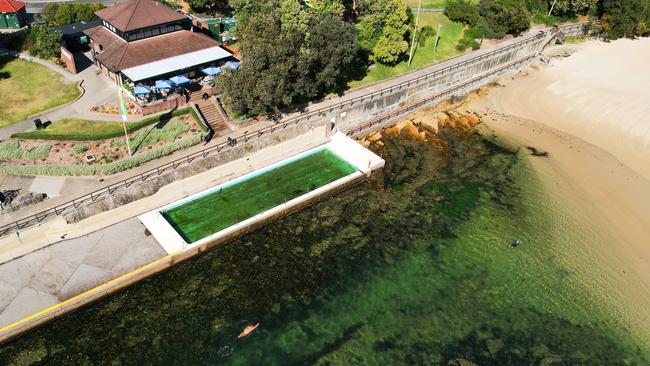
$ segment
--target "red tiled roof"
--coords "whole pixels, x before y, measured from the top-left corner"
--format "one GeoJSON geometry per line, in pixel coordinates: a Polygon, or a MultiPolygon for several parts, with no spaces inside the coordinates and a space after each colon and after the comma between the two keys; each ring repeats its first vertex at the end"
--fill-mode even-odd
{"type": "Polygon", "coordinates": [[[18,11],[24,7],[25,7],[25,3],[15,0],[0,0],[0,12],[9,13],[13,13],[18,11]]]}
{"type": "Polygon", "coordinates": [[[96,11],[95,14],[100,18],[105,20],[118,29],[124,32],[184,19],[188,17],[156,1],[150,0],[130,0],[96,11]]]}
{"type": "Polygon", "coordinates": [[[97,57],[100,62],[114,71],[119,71],[132,67],[212,47],[219,46],[218,42],[204,34],[183,30],[135,41],[127,42],[102,26],[98,26],[85,31],[90,38],[102,46],[103,50],[97,57]]]}

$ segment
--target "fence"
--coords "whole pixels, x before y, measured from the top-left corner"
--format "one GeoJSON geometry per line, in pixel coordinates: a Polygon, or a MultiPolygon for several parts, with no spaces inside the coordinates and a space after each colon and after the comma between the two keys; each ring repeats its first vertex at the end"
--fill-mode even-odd
{"type": "MultiPolygon", "coordinates": [[[[438,75],[482,60],[511,50],[539,40],[550,35],[549,31],[539,31],[535,35],[464,60],[426,74],[383,89],[346,100],[280,121],[276,125],[259,129],[251,132],[247,132],[229,141],[220,143],[162,165],[148,171],[110,185],[57,206],[26,217],[0,227],[0,237],[19,231],[31,226],[37,225],[47,220],[73,211],[85,204],[90,204],[107,195],[112,195],[117,189],[127,189],[135,183],[139,183],[158,176],[167,171],[172,171],[185,164],[189,164],[193,161],[233,147],[241,141],[247,142],[291,125],[307,122],[314,117],[321,117],[335,110],[340,110],[348,106],[391,93],[420,83],[438,75]]],[[[360,126],[350,129],[347,134],[352,135],[431,103],[437,99],[452,95],[456,91],[522,62],[529,60],[536,55],[532,54],[451,87],[420,100],[406,107],[377,116],[360,126]]],[[[579,23],[568,27],[584,26],[588,23],[579,23]]],[[[559,27],[560,32],[566,27],[559,27]]]]}

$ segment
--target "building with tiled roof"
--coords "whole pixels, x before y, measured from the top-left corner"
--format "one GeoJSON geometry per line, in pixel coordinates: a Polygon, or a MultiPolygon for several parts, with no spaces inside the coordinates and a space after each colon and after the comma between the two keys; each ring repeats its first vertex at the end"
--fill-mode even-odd
{"type": "Polygon", "coordinates": [[[95,12],[101,21],[102,25],[83,31],[90,38],[94,64],[110,78],[121,85],[125,82],[135,83],[167,78],[177,75],[183,75],[192,78],[199,68],[217,64],[233,55],[221,47],[217,41],[201,33],[192,32],[190,19],[186,15],[179,13],[160,3],[150,0],[130,0],[95,12]]]}
{"type": "Polygon", "coordinates": [[[25,3],[15,0],[0,0],[0,29],[20,29],[26,26],[26,8],[25,3]]]}

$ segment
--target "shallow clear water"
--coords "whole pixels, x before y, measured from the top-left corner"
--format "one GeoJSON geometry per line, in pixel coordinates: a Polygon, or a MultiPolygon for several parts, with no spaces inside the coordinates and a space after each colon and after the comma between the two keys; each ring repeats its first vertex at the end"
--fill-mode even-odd
{"type": "Polygon", "coordinates": [[[297,365],[308,364],[573,365],[647,364],[632,340],[573,277],[573,269],[560,266],[555,244],[563,233],[554,228],[539,184],[521,156],[474,133],[464,134],[445,129],[440,149],[399,136],[384,140],[385,146],[376,150],[386,161],[386,168],[366,182],[235,241],[228,243],[118,294],[40,328],[0,349],[0,364],[38,363],[63,364],[222,364],[297,365]],[[235,338],[246,325],[261,322],[261,327],[244,339],[235,338]],[[521,246],[510,248],[512,241],[520,240],[521,246]]]}
{"type": "Polygon", "coordinates": [[[356,171],[354,167],[328,149],[322,149],[309,154],[301,158],[223,188],[162,212],[163,216],[183,238],[188,243],[195,242],[219,231],[323,186],[356,171]]]}

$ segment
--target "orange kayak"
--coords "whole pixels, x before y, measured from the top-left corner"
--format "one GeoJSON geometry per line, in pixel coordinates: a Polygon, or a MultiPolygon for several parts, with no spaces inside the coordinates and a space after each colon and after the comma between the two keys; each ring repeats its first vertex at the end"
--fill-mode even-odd
{"type": "Polygon", "coordinates": [[[237,338],[241,338],[247,336],[257,328],[259,327],[260,323],[256,323],[258,324],[248,326],[241,332],[237,338]]]}

